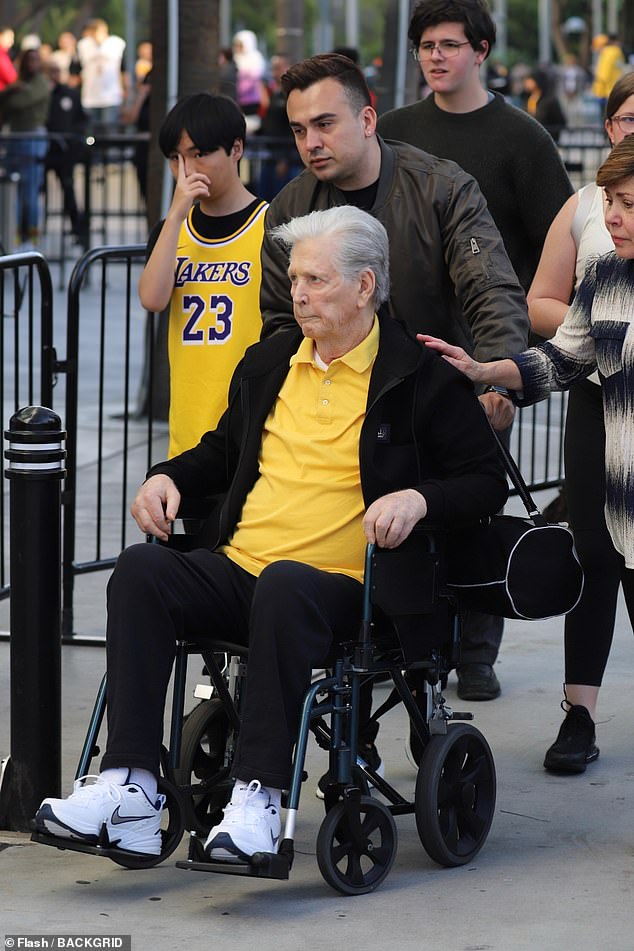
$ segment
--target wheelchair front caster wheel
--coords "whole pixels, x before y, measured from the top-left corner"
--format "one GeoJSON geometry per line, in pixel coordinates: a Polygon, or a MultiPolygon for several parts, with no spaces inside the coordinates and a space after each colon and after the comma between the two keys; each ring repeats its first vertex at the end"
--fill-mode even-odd
{"type": "Polygon", "coordinates": [[[331,887],[346,895],[358,895],[368,893],[381,884],[391,869],[396,854],[397,836],[394,820],[387,807],[368,796],[361,796],[356,803],[339,802],[328,811],[319,830],[316,847],[317,860],[322,876],[331,887]]]}
{"type": "Polygon", "coordinates": [[[166,796],[165,804],[162,815],[161,830],[161,850],[159,854],[143,856],[135,853],[126,854],[123,850],[112,849],[108,854],[115,863],[125,868],[136,869],[151,868],[161,863],[172,854],[181,841],[184,831],[184,825],[183,808],[179,792],[172,784],[161,778],[158,782],[158,793],[166,796]]]}
{"type": "Polygon", "coordinates": [[[415,792],[415,810],[418,833],[423,846],[430,857],[439,864],[449,868],[464,865],[472,860],[485,842],[492,822],[496,798],[496,778],[493,758],[489,745],[479,731],[469,724],[462,723],[450,726],[446,735],[432,735],[425,749],[420,763],[415,792]]]}

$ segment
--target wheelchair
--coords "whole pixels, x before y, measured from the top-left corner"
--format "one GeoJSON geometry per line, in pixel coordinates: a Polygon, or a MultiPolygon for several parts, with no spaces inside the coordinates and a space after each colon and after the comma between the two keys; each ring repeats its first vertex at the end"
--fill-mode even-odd
{"type": "Polygon", "coordinates": [[[473,714],[450,710],[441,691],[450,670],[457,665],[459,650],[459,615],[456,603],[444,582],[442,545],[438,545],[436,532],[416,531],[396,550],[381,550],[370,544],[366,551],[363,615],[358,638],[346,645],[331,674],[313,683],[305,695],[293,762],[292,780],[285,801],[287,814],[278,853],[255,853],[248,862],[228,863],[208,860],[198,833],[191,833],[188,860],[175,863],[182,870],[287,879],[293,863],[295,830],[309,734],[313,733],[320,747],[328,750],[330,783],[324,797],[326,814],[317,835],[316,852],[319,869],[326,882],[343,895],[370,893],[384,881],[393,864],[397,849],[396,816],[414,813],[419,837],[427,854],[441,866],[455,867],[470,863],[486,841],[495,810],[496,778],[492,751],[482,734],[468,722],[473,714]],[[400,702],[405,706],[422,751],[413,801],[408,801],[358,755],[359,699],[362,682],[388,677],[394,685],[390,696],[373,715],[373,723],[400,702]],[[388,804],[371,794],[374,789],[388,804]]]}
{"type": "MultiPolygon", "coordinates": [[[[147,868],[161,863],[175,851],[186,828],[190,834],[187,860],[175,862],[178,869],[288,880],[294,859],[294,837],[310,733],[328,754],[330,783],[324,795],[325,815],[316,840],[317,864],[326,883],[345,896],[371,892],[386,879],[397,853],[396,816],[414,813],[419,837],[427,854],[441,866],[454,867],[470,863],[486,841],[495,810],[496,778],[492,753],[483,735],[468,722],[473,714],[450,710],[441,689],[459,659],[459,609],[444,581],[443,537],[437,532],[418,529],[395,551],[367,546],[362,619],[358,635],[345,645],[325,676],[312,683],[305,696],[293,760],[292,779],[282,801],[287,810],[282,839],[277,853],[255,853],[248,862],[228,863],[208,860],[202,847],[209,828],[217,823],[233,787],[231,765],[239,724],[239,704],[246,664],[245,649],[219,641],[201,655],[212,686],[195,689],[201,703],[183,719],[187,657],[200,648],[183,641],[177,645],[169,747],[162,750],[159,791],[166,795],[161,852],[156,856],[127,852],[108,841],[105,831],[93,845],[34,831],[31,840],[59,848],[102,855],[127,868],[147,868]],[[413,801],[408,800],[358,755],[360,692],[364,683],[381,678],[392,681],[392,692],[371,719],[376,729],[381,716],[402,702],[422,750],[413,801]]],[[[95,704],[76,776],[88,774],[105,708],[105,677],[95,704]]]]}

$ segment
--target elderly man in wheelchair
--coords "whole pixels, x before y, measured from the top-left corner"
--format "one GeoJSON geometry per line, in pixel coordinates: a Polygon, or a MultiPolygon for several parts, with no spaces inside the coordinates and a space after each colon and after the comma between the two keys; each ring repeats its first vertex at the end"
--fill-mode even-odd
{"type": "Polygon", "coordinates": [[[301,708],[314,669],[328,665],[336,645],[350,640],[362,614],[365,542],[383,549],[397,549],[420,521],[446,528],[498,512],[507,497],[507,481],[488,425],[469,382],[439,357],[420,346],[397,321],[376,314],[389,297],[388,236],[379,221],[353,206],[314,212],[275,228],[274,237],[289,249],[289,279],[297,328],[274,335],[248,349],[231,382],[227,410],[215,431],[206,433],[196,447],[151,469],[131,508],[141,531],[167,541],[181,499],[225,495],[215,520],[204,528],[208,544],[186,553],[161,545],[135,545],[122,552],[108,586],[107,659],[108,740],[100,775],[93,781],[78,780],[68,799],[44,799],[34,821],[38,831],[73,840],[96,841],[104,825],[121,850],[158,855],[163,797],[156,792],[166,692],[179,638],[209,646],[215,635],[248,647],[248,681],[233,769],[235,785],[221,822],[210,830],[203,849],[210,861],[244,862],[256,853],[275,853],[281,836],[281,791],[288,788],[301,708]]]}

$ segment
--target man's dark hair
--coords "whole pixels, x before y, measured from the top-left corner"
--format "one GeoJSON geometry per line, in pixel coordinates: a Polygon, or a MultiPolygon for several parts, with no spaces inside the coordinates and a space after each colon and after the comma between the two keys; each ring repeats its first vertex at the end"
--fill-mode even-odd
{"type": "Polygon", "coordinates": [[[360,55],[358,50],[356,47],[348,46],[337,46],[331,51],[334,53],[346,56],[350,59],[358,65],[360,61],[360,55]]]}
{"type": "Polygon", "coordinates": [[[295,64],[283,74],[280,81],[283,92],[287,96],[294,90],[304,91],[316,83],[329,78],[335,79],[343,88],[353,110],[358,111],[371,104],[371,96],[363,72],[348,56],[336,53],[326,53],[317,55],[295,64]]]}
{"type": "Polygon", "coordinates": [[[187,132],[195,146],[203,152],[212,152],[222,147],[228,156],[235,141],[239,140],[244,143],[246,136],[246,124],[244,116],[235,101],[226,96],[207,93],[199,93],[183,98],[169,111],[160,128],[158,140],[161,151],[168,158],[175,153],[183,131],[187,132]]]}
{"type": "Polygon", "coordinates": [[[419,0],[412,14],[408,31],[408,37],[414,50],[418,50],[423,32],[429,28],[444,23],[459,23],[463,25],[465,35],[474,50],[482,51],[482,41],[486,40],[488,44],[487,57],[495,43],[496,35],[496,27],[487,5],[481,0],[419,0]]]}

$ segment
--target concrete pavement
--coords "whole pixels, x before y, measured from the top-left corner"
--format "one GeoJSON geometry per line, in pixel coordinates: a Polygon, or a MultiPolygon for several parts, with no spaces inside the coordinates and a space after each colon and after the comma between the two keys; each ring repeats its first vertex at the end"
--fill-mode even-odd
{"type": "MultiPolygon", "coordinates": [[[[456,951],[630,951],[634,947],[632,901],[634,890],[634,756],[629,689],[634,656],[628,624],[622,607],[598,716],[599,760],[580,776],[556,777],[541,769],[544,750],[558,729],[562,661],[561,620],[531,623],[509,622],[497,668],[504,689],[500,700],[472,705],[476,724],[493,748],[498,780],[498,799],[489,839],[473,863],[458,869],[439,868],[423,852],[412,815],[396,819],[399,839],[397,859],[385,883],[371,895],[348,899],[332,891],[321,878],[315,858],[315,842],[324,807],[313,795],[314,784],[324,767],[325,755],[311,743],[307,765],[310,776],[303,793],[298,822],[295,863],[288,883],[180,871],[172,860],[186,857],[185,842],[164,865],[145,871],[126,871],[105,859],[34,845],[25,834],[0,832],[0,933],[132,934],[134,951],[150,949],[258,947],[262,951],[296,951],[305,945],[322,949],[386,947],[456,951]]],[[[69,789],[104,658],[101,648],[64,646],[63,787],[69,789]]],[[[378,738],[388,774],[402,790],[412,789],[416,776],[404,756],[405,718],[399,709],[389,714],[378,738]]],[[[8,644],[0,644],[0,751],[8,750],[8,644]]],[[[450,703],[456,698],[453,676],[446,692],[450,703]]]]}

